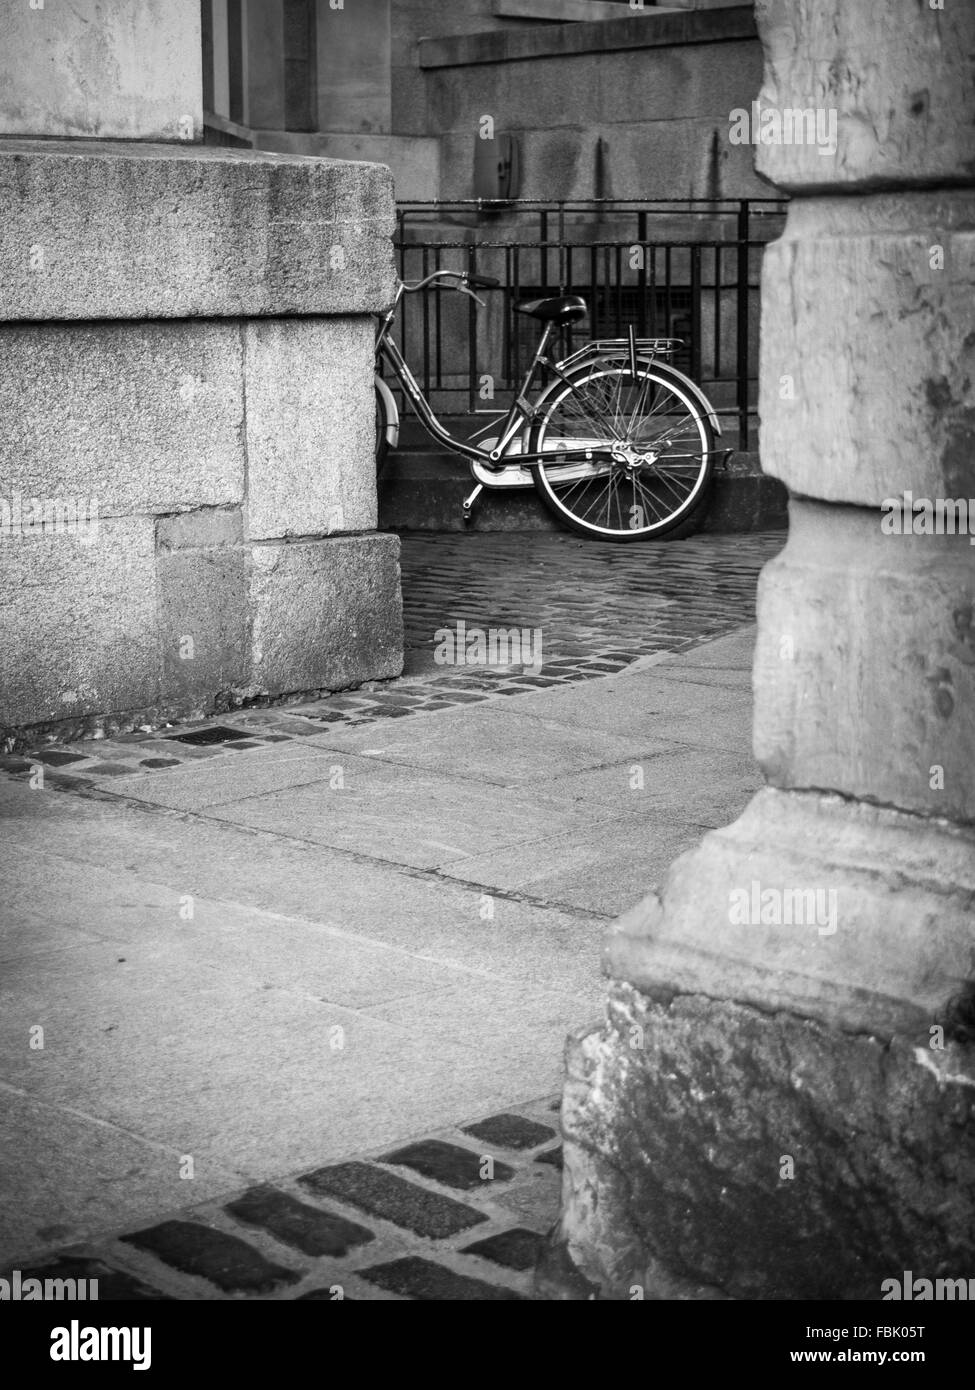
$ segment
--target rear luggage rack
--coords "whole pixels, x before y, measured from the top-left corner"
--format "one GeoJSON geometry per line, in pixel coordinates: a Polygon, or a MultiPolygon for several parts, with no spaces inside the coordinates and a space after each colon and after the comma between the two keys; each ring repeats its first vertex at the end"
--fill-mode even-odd
{"type": "Polygon", "coordinates": [[[607,338],[591,340],[569,357],[558,364],[563,369],[587,356],[594,355],[621,355],[635,349],[636,355],[671,355],[680,347],[684,345],[684,340],[675,338],[627,338],[607,338]]]}

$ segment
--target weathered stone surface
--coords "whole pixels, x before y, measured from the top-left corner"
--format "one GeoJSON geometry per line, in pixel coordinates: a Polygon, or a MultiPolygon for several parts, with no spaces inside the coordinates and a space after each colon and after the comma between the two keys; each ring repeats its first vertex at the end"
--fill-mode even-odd
{"type": "Polygon", "coordinates": [[[255,545],[251,549],[252,562],[251,597],[253,620],[252,647],[252,677],[260,688],[271,693],[303,689],[339,688],[369,679],[396,676],[401,672],[403,659],[402,601],[399,583],[399,539],[392,535],[334,538],[304,543],[255,545]]]}
{"type": "Polygon", "coordinates": [[[975,40],[975,7],[949,0],[936,9],[926,0],[889,0],[881,5],[851,5],[845,0],[756,0],[756,18],[765,53],[765,76],[759,99],[764,108],[823,108],[837,111],[837,144],[835,157],[822,156],[815,144],[761,144],[756,151],[756,170],[785,189],[809,191],[831,186],[868,187],[975,180],[975,158],[971,137],[975,114],[975,89],[971,81],[971,54],[975,40]]]}
{"type": "MultiPolygon", "coordinates": [[[[687,197],[770,197],[768,187],[754,172],[753,149],[728,143],[728,102],[712,114],[641,122],[600,123],[598,87],[590,107],[594,115],[579,128],[528,129],[520,139],[522,185],[537,197],[555,199],[605,197],[666,200],[673,195],[673,170],[680,167],[687,197]]],[[[441,141],[440,197],[447,198],[470,196],[471,171],[478,137],[476,126],[445,135],[441,141]]],[[[755,89],[744,77],[739,79],[738,95],[755,89]]],[[[645,66],[639,83],[645,92],[647,81],[645,66]]],[[[633,236],[630,229],[620,235],[633,236]]]]}
{"type": "Polygon", "coordinates": [[[623,984],[611,989],[605,1026],[570,1041],[563,1115],[566,1143],[562,1218],[555,1236],[582,1276],[607,1299],[630,1299],[635,1285],[649,1298],[882,1299],[882,1282],[912,1269],[915,1277],[968,1277],[975,1236],[975,1045],[946,1036],[943,1050],[933,1049],[928,1035],[896,1037],[888,1045],[871,1036],[846,1036],[805,1020],[690,996],[659,1005],[623,984]]]}
{"type": "Polygon", "coordinates": [[[0,495],[90,498],[103,516],[170,511],[240,502],[244,485],[242,348],[237,324],[147,323],[0,325],[0,495]]]}
{"type": "Polygon", "coordinates": [[[153,526],[150,518],[99,520],[90,532],[73,534],[0,535],[0,723],[14,726],[154,704],[160,695],[153,526]]]}
{"type": "Polygon", "coordinates": [[[156,547],[159,554],[165,556],[175,551],[209,549],[240,545],[243,541],[243,521],[241,507],[208,507],[159,517],[156,522],[156,547]]]}
{"type": "Polygon", "coordinates": [[[157,556],[162,687],[168,700],[188,711],[194,709],[209,712],[230,692],[249,693],[249,553],[242,547],[218,546],[198,549],[180,548],[157,556]]]}
{"type": "Polygon", "coordinates": [[[763,467],[799,494],[874,506],[909,489],[918,496],[972,499],[975,513],[975,416],[970,387],[975,375],[975,193],[945,190],[929,193],[797,200],[791,204],[783,238],[768,245],[763,263],[761,454],[763,467]]]}
{"type": "Polygon", "coordinates": [[[737,1000],[767,1011],[790,1010],[844,1030],[885,1036],[943,1025],[971,976],[975,929],[971,906],[975,885],[975,833],[949,824],[833,796],[764,790],[758,793],[736,823],[707,834],[701,844],[673,862],[659,893],[651,893],[614,923],[605,951],[606,972],[662,999],[684,992],[737,1000]]]}
{"type": "Polygon", "coordinates": [[[202,138],[201,16],[197,0],[169,0],[164,4],[106,6],[98,0],[73,0],[72,5],[25,3],[4,5],[3,40],[0,56],[0,134],[15,134],[155,140],[190,140],[202,138]]]}
{"type": "Polygon", "coordinates": [[[374,372],[374,329],[370,318],[255,320],[245,327],[247,402],[248,532],[252,540],[370,530],[376,527],[374,372]]]}
{"type": "Polygon", "coordinates": [[[390,236],[394,226],[391,175],[383,166],[212,147],[0,140],[0,201],[5,211],[0,233],[0,319],[115,319],[371,313],[390,302],[396,285],[390,236]]]}
{"type": "Polygon", "coordinates": [[[965,823],[975,823],[975,548],[967,535],[884,534],[879,512],[793,501],[788,546],[764,569],[759,586],[759,629],[754,667],[755,707],[754,750],[768,781],[778,787],[833,788],[848,795],[965,823]]]}

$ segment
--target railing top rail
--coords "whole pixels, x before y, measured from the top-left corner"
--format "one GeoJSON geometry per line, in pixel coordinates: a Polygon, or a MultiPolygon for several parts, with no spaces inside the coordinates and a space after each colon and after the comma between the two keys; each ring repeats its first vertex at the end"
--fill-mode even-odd
{"type": "MultiPolygon", "coordinates": [[[[563,238],[558,239],[506,241],[478,240],[474,250],[493,249],[503,250],[517,248],[521,250],[544,249],[558,250],[560,246],[568,246],[579,250],[620,249],[630,245],[627,240],[588,240],[576,242],[563,238]]],[[[685,240],[668,238],[667,242],[661,244],[662,248],[697,250],[711,248],[727,249],[736,244],[736,240],[685,240]]],[[[438,240],[434,242],[396,243],[409,250],[472,250],[472,244],[468,241],[438,240]]],[[[748,243],[763,247],[766,243],[756,239],[748,243]]]]}
{"type": "Polygon", "coordinates": [[[587,210],[595,206],[624,207],[639,210],[660,205],[686,207],[701,204],[704,211],[722,205],[736,209],[745,204],[754,207],[762,205],[786,205],[791,200],[785,197],[750,198],[677,198],[655,199],[618,198],[557,200],[515,198],[500,200],[472,199],[400,200],[397,205],[401,209],[442,209],[455,207],[477,209],[502,210],[509,207],[557,208],[587,210]]]}

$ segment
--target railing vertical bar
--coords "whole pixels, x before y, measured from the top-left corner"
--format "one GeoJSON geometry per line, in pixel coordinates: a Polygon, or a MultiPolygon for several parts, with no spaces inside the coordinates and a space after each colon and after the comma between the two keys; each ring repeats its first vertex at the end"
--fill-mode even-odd
{"type": "MultiPolygon", "coordinates": [[[[502,356],[502,374],[506,387],[512,376],[512,361],[511,334],[503,331],[501,344],[502,356]]],[[[504,285],[506,289],[513,284],[513,247],[509,244],[504,249],[504,285]]],[[[507,316],[507,294],[502,314],[504,320],[507,316]]]]}
{"type": "Polygon", "coordinates": [[[623,336],[623,300],[622,267],[622,246],[618,243],[615,248],[615,264],[616,296],[616,308],[617,336],[623,336]]]}
{"type": "MultiPolygon", "coordinates": [[[[443,390],[442,369],[442,296],[438,293],[433,296],[435,307],[435,373],[437,389],[443,390]]],[[[438,269],[440,266],[440,260],[438,256],[438,269]]]]}
{"type": "Polygon", "coordinates": [[[690,356],[691,361],[690,374],[694,380],[699,382],[701,378],[702,347],[701,340],[701,270],[702,248],[699,244],[690,248],[691,335],[690,356]]]}
{"type": "MultiPolygon", "coordinates": [[[[429,294],[422,294],[423,360],[423,387],[425,394],[429,394],[430,388],[430,371],[429,294]]],[[[430,273],[429,264],[430,246],[423,245],[421,278],[425,278],[430,273]]]]}
{"type": "Polygon", "coordinates": [[[518,318],[514,306],[521,297],[521,273],[520,258],[521,246],[514,246],[514,271],[512,291],[508,309],[508,336],[514,347],[514,369],[509,380],[512,390],[520,379],[522,370],[521,357],[521,346],[518,334],[518,318]]]}
{"type": "Polygon", "coordinates": [[[565,204],[562,200],[558,202],[558,245],[559,267],[559,294],[564,295],[566,291],[566,257],[565,234],[565,204]]]}
{"type": "Polygon", "coordinates": [[[647,293],[647,270],[646,266],[648,234],[647,213],[641,210],[638,214],[638,246],[639,250],[638,267],[638,331],[641,336],[648,336],[647,293]]]}
{"type": "Polygon", "coordinates": [[[539,284],[543,289],[548,287],[548,242],[549,216],[547,207],[540,210],[540,233],[541,241],[539,255],[539,284]]]}
{"type": "Polygon", "coordinates": [[[721,373],[721,321],[722,299],[722,254],[723,246],[719,243],[715,243],[713,248],[714,254],[714,272],[713,329],[714,348],[713,359],[713,376],[716,381],[720,379],[721,373]]]}
{"type": "Polygon", "coordinates": [[[749,200],[742,200],[739,205],[737,224],[736,350],[736,389],[738,420],[739,450],[744,451],[748,448],[749,341],[749,200]]]}
{"type": "MultiPolygon", "coordinates": [[[[468,342],[469,354],[468,387],[468,412],[472,414],[476,407],[476,384],[479,379],[476,304],[473,299],[468,299],[468,342]]],[[[473,275],[477,274],[476,247],[473,243],[468,246],[468,272],[473,275]]]]}
{"type": "MultiPolygon", "coordinates": [[[[566,246],[566,287],[568,291],[573,291],[574,283],[572,265],[572,258],[573,246],[570,244],[566,246]]],[[[568,352],[571,353],[574,349],[575,330],[572,322],[567,325],[566,339],[567,337],[568,352]]]]}
{"type": "Polygon", "coordinates": [[[655,244],[650,250],[650,269],[649,300],[651,320],[650,325],[650,331],[652,335],[660,336],[659,331],[657,305],[657,254],[658,248],[655,244]]]}
{"type": "Polygon", "coordinates": [[[590,246],[590,254],[589,281],[591,289],[590,322],[590,332],[593,337],[599,337],[598,317],[599,313],[598,288],[598,273],[597,264],[598,252],[596,247],[590,246]]]}
{"type": "Polygon", "coordinates": [[[665,334],[669,336],[672,332],[672,305],[671,301],[672,247],[668,243],[664,248],[665,274],[664,304],[665,326],[665,334]]]}

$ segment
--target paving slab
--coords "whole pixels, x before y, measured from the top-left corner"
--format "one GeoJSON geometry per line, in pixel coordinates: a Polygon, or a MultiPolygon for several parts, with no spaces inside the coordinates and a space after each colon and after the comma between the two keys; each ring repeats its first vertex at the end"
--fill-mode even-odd
{"type": "MultiPolygon", "coordinates": [[[[0,780],[0,842],[6,855],[15,839],[36,854],[47,854],[54,830],[67,881],[87,863],[112,870],[135,900],[142,879],[174,889],[177,896],[238,902],[402,949],[427,958],[490,972],[505,971],[518,980],[602,995],[598,964],[605,918],[515,897],[485,895],[485,887],[346,854],[287,837],[183,813],[126,808],[110,799],[95,801],[52,792],[36,793],[21,784],[0,780]]],[[[122,911],[113,915],[113,931],[120,932],[129,918],[122,911]]],[[[56,922],[50,897],[38,921],[56,922]]],[[[83,901],[73,892],[60,903],[83,901]]],[[[42,880],[45,871],[36,866],[30,872],[42,880]]],[[[79,907],[78,920],[89,921],[86,912],[79,907]]]]}
{"type": "Polygon", "coordinates": [[[635,814],[591,825],[585,829],[527,844],[508,847],[455,864],[444,864],[445,874],[462,873],[467,881],[482,882],[489,889],[513,891],[613,917],[627,908],[658,883],[675,857],[701,840],[702,826],[669,820],[660,823],[635,814]]]}
{"type": "MultiPolygon", "coordinates": [[[[7,870],[0,926],[0,1155],[4,1172],[0,1259],[78,1251],[163,1296],[323,1298],[460,1298],[527,1293],[530,1238],[550,1226],[558,1199],[558,1165],[477,1137],[475,1121],[521,1115],[557,1153],[557,1096],[565,1036],[602,1011],[601,942],[611,916],[640,897],[705,826],[735,817],[755,785],[748,726],[755,570],[783,538],[680,544],[632,556],[554,536],[529,553],[511,536],[470,547],[404,542],[409,630],[415,651],[453,621],[542,628],[544,672],[445,670],[420,660],[412,678],[284,709],[235,711],[218,719],[249,735],[232,750],[191,748],[152,732],[77,745],[32,789],[30,753],[0,774],[0,854],[7,870]],[[484,1149],[517,1171],[503,1182],[463,1193],[479,1212],[477,1226],[430,1239],[408,1231],[402,1212],[368,1216],[339,1196],[302,1189],[300,1176],[352,1161],[380,1173],[385,1153],[484,1149]],[[330,1254],[331,1233],[352,1229],[375,1237],[330,1254]],[[146,770],[136,760],[171,758],[179,765],[146,770]],[[263,1289],[267,1267],[295,1273],[263,1289]]],[[[416,1191],[450,1196],[438,1179],[401,1166],[416,1191]]]]}
{"type": "Polygon", "coordinates": [[[737,817],[746,802],[764,783],[760,770],[747,746],[751,726],[746,716],[726,719],[722,726],[730,743],[738,732],[738,747],[732,750],[695,747],[674,742],[649,755],[635,756],[625,762],[559,778],[546,785],[545,792],[554,799],[571,798],[575,803],[606,804],[612,800],[620,816],[632,816],[655,829],[683,823],[711,827],[725,824],[737,817]]]}
{"type": "Polygon", "coordinates": [[[515,843],[529,843],[554,833],[580,827],[600,814],[599,809],[553,804],[534,787],[504,787],[439,771],[402,766],[381,760],[342,754],[343,788],[319,781],[208,808],[214,818],[418,868],[432,868],[515,843]]]}
{"type": "MultiPolygon", "coordinates": [[[[553,718],[547,719],[544,739],[540,739],[538,729],[524,717],[523,701],[494,701],[465,711],[450,711],[434,716],[415,716],[364,729],[332,730],[306,740],[314,746],[349,752],[411,767],[448,770],[451,776],[499,786],[537,785],[562,775],[639,756],[650,756],[671,746],[649,733],[635,739],[590,728],[570,727],[553,718]]],[[[544,696],[532,701],[532,711],[545,718],[544,696]]]]}
{"type": "Polygon", "coordinates": [[[240,1185],[240,1174],[212,1163],[190,1181],[181,1177],[181,1153],[170,1147],[154,1144],[83,1112],[80,1107],[51,1107],[0,1082],[0,1264],[23,1260],[40,1252],[73,1245],[96,1231],[123,1227],[141,1220],[146,1210],[167,1211],[208,1200],[240,1185]]]}
{"type": "Polygon", "coordinates": [[[118,796],[176,809],[201,810],[247,796],[255,796],[299,786],[303,783],[329,778],[330,757],[327,750],[307,747],[307,739],[252,750],[246,755],[227,753],[220,757],[126,777],[113,778],[110,790],[118,796]]]}

